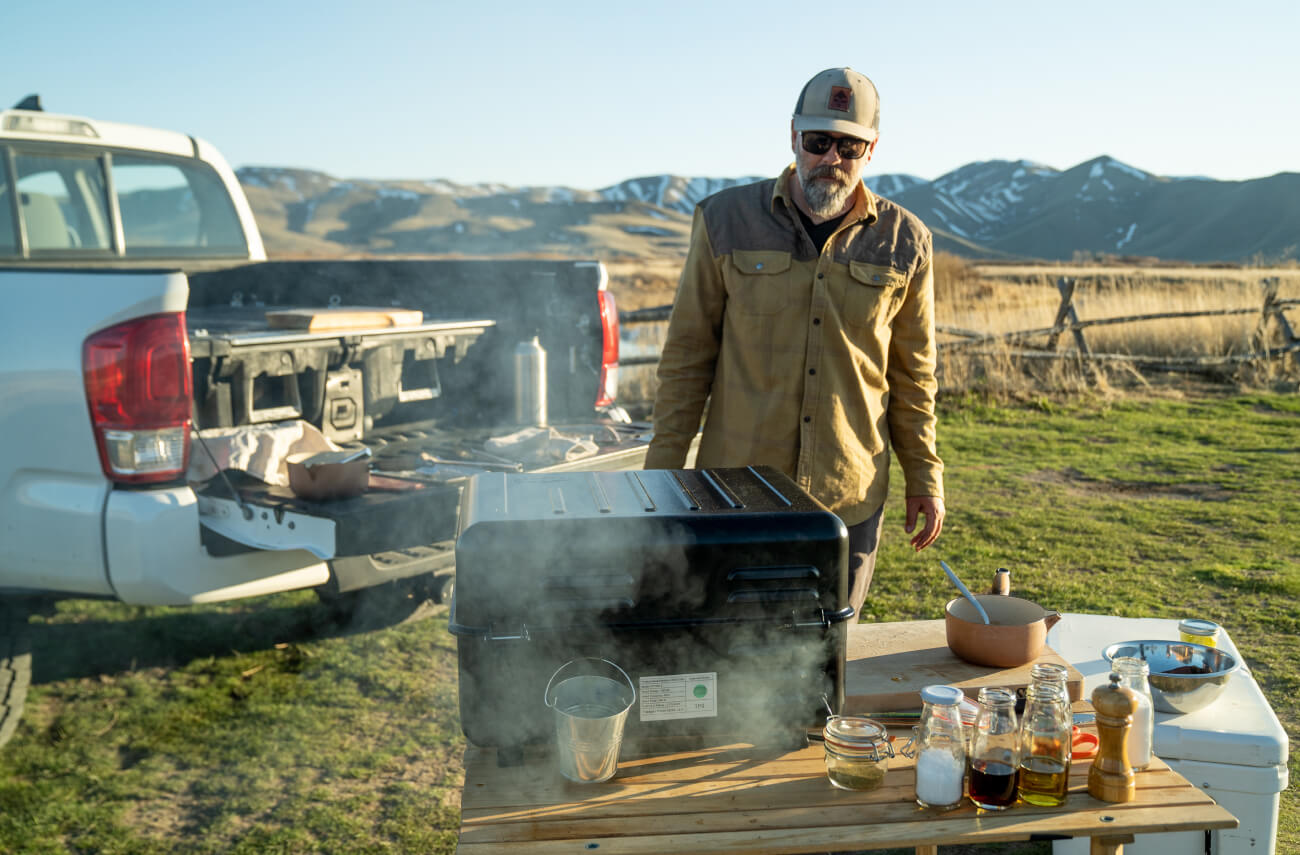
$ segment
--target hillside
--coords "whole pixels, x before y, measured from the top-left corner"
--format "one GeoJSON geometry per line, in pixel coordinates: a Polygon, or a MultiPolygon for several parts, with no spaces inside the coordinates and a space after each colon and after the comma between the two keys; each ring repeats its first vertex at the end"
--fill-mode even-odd
{"type": "MultiPolygon", "coordinates": [[[[1103,156],[1062,171],[1024,161],[991,161],[969,164],[931,181],[907,175],[870,176],[868,186],[918,214],[934,231],[938,249],[973,258],[1065,260],[1112,256],[1197,262],[1286,262],[1300,257],[1300,173],[1285,173],[1248,181],[1160,177],[1103,156]]],[[[272,256],[332,256],[364,254],[593,257],[624,261],[680,258],[686,250],[693,208],[700,199],[727,187],[759,180],[756,176],[728,179],[660,175],[636,178],[595,191],[556,187],[514,187],[492,184],[461,185],[443,180],[340,180],[319,172],[275,167],[243,167],[238,172],[272,256]]]]}

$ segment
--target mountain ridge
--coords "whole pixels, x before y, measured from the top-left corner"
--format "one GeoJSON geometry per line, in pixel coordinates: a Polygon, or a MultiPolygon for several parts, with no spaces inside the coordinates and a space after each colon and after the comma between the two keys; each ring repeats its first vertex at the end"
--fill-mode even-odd
{"type": "MultiPolygon", "coordinates": [[[[1120,256],[1192,262],[1276,263],[1300,259],[1300,172],[1239,181],[1155,175],[1101,154],[1063,171],[1027,160],[989,160],[969,163],[931,181],[895,172],[866,178],[869,188],[917,214],[934,231],[936,248],[967,257],[1055,261],[1120,256]]],[[[249,166],[237,170],[271,256],[325,256],[368,254],[511,255],[580,256],[629,260],[684,256],[687,246],[693,209],[700,200],[722,189],[761,180],[767,176],[724,178],[664,174],[635,177],[595,191],[555,186],[516,187],[497,183],[462,184],[444,179],[338,179],[323,172],[285,167],[249,166]]]]}

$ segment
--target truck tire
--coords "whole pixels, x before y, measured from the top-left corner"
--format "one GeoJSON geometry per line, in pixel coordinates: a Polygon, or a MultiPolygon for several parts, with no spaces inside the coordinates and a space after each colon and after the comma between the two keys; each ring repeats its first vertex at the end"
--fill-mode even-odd
{"type": "Polygon", "coordinates": [[[31,661],[30,638],[27,628],[27,609],[24,604],[0,598],[0,746],[4,745],[13,735],[22,714],[31,677],[31,661]]]}
{"type": "Polygon", "coordinates": [[[333,624],[356,629],[395,624],[430,616],[434,605],[448,605],[454,586],[454,550],[452,542],[440,542],[421,547],[339,559],[330,562],[331,577],[328,583],[313,589],[325,609],[326,619],[333,624]]]}
{"type": "Polygon", "coordinates": [[[452,542],[440,542],[421,547],[339,559],[329,562],[331,577],[328,583],[313,589],[324,608],[325,621],[337,627],[358,630],[398,624],[430,616],[438,606],[449,604],[454,584],[454,550],[452,542]]]}

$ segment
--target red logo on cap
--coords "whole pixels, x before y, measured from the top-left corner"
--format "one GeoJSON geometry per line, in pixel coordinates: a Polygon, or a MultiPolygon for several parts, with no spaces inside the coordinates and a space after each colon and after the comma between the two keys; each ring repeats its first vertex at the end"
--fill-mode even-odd
{"type": "Polygon", "coordinates": [[[832,86],[827,105],[828,109],[844,112],[849,112],[852,98],[852,90],[846,87],[832,86]]]}

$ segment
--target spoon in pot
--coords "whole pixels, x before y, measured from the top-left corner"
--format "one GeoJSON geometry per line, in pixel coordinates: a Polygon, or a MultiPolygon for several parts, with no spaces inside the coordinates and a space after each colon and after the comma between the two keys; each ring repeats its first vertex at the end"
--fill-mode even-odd
{"type": "Polygon", "coordinates": [[[985,625],[990,625],[990,620],[988,614],[984,608],[950,567],[941,559],[940,564],[947,575],[963,595],[974,607],[982,619],[985,625]]]}

